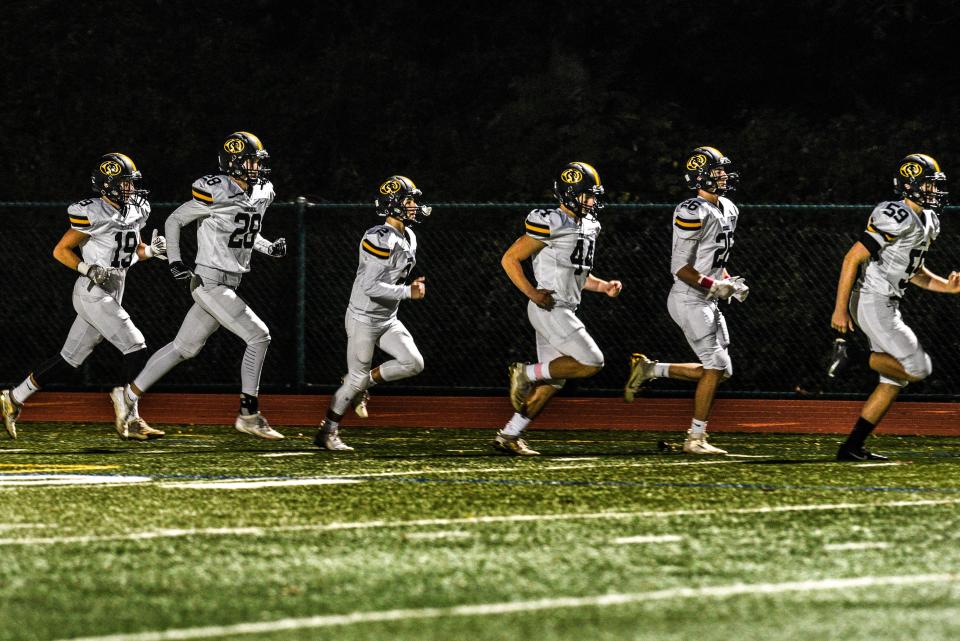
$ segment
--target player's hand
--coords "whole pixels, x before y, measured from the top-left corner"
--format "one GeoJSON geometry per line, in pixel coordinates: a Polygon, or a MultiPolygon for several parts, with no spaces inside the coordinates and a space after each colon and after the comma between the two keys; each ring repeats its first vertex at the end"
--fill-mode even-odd
{"type": "Polygon", "coordinates": [[[833,312],[831,323],[831,327],[842,334],[844,334],[848,331],[853,332],[855,331],[855,326],[849,312],[845,309],[838,309],[833,312]]]}
{"type": "Polygon", "coordinates": [[[424,298],[426,294],[425,277],[421,276],[413,281],[410,286],[411,288],[411,300],[420,300],[424,298]]]}
{"type": "Polygon", "coordinates": [[[960,293],[960,272],[953,271],[955,272],[951,272],[947,278],[947,285],[949,293],[960,293]]]}
{"type": "Polygon", "coordinates": [[[726,278],[716,280],[712,283],[707,295],[706,299],[728,300],[733,294],[735,290],[735,286],[733,280],[726,278]]]}
{"type": "Polygon", "coordinates": [[[731,296],[731,299],[735,299],[741,303],[745,301],[750,291],[748,286],[747,286],[743,277],[736,276],[729,278],[733,284],[734,290],[731,296]]]}
{"type": "Polygon", "coordinates": [[[549,290],[537,289],[535,293],[530,299],[539,307],[548,311],[552,310],[555,304],[553,296],[553,290],[549,290]]]}
{"type": "Polygon", "coordinates": [[[189,268],[181,261],[174,261],[169,264],[169,269],[172,276],[177,280],[186,280],[191,278],[193,274],[189,268]]]}
{"type": "Polygon", "coordinates": [[[155,229],[152,236],[150,244],[145,249],[145,255],[149,258],[157,257],[166,259],[166,242],[165,237],[159,235],[159,230],[155,229]]]}
{"type": "Polygon", "coordinates": [[[105,268],[99,265],[91,265],[85,275],[96,285],[102,289],[110,291],[114,291],[119,287],[122,277],[120,270],[111,268],[105,268]]]}
{"type": "Polygon", "coordinates": [[[287,250],[286,239],[282,237],[271,243],[267,251],[267,254],[272,257],[278,258],[286,256],[287,250]]]}
{"type": "Polygon", "coordinates": [[[623,287],[622,282],[618,280],[612,280],[607,282],[603,290],[603,291],[608,297],[615,298],[620,295],[623,287]]]}

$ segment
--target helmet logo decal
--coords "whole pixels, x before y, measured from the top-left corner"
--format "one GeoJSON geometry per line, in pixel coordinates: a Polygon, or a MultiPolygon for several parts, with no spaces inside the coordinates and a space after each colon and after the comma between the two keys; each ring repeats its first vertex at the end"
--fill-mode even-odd
{"type": "Polygon", "coordinates": [[[246,146],[243,140],[239,138],[229,138],[224,144],[224,149],[228,152],[232,154],[237,154],[243,151],[246,146]]]}
{"type": "Polygon", "coordinates": [[[911,161],[902,164],[899,171],[902,176],[909,179],[913,179],[923,173],[923,169],[919,163],[911,161]]]}
{"type": "Polygon", "coordinates": [[[692,171],[701,169],[707,165],[708,159],[706,155],[702,154],[696,154],[688,159],[686,165],[686,169],[692,171]]]}
{"type": "Polygon", "coordinates": [[[101,173],[107,176],[116,176],[120,174],[122,167],[116,160],[106,160],[100,164],[99,169],[101,173]]]}
{"type": "Polygon", "coordinates": [[[562,181],[568,184],[576,184],[582,181],[584,176],[582,172],[575,168],[567,168],[559,175],[562,181]]]}
{"type": "Polygon", "coordinates": [[[393,179],[389,179],[380,185],[379,192],[384,195],[388,195],[396,193],[401,190],[402,186],[399,180],[393,179]]]}

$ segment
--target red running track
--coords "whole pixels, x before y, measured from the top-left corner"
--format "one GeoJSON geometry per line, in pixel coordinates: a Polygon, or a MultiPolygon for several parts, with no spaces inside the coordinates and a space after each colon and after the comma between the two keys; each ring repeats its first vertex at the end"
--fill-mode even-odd
{"type": "MultiPolygon", "coordinates": [[[[717,432],[847,433],[857,418],[862,402],[856,401],[718,399],[710,421],[710,431],[717,432]]],[[[691,399],[639,398],[631,405],[617,398],[556,398],[535,422],[535,427],[545,429],[603,429],[661,431],[683,430],[688,427],[692,405],[691,399]]],[[[344,419],[344,426],[447,428],[451,427],[493,429],[501,427],[511,415],[512,409],[506,397],[375,396],[370,403],[370,418],[361,421],[351,414],[344,419]]],[[[141,401],[141,416],[158,424],[232,424],[238,408],[238,394],[167,394],[147,394],[141,401]]],[[[112,408],[107,394],[40,392],[31,398],[19,421],[113,422],[112,408]]],[[[895,405],[882,423],[881,430],[887,434],[960,436],[960,404],[903,402],[895,405]]],[[[274,426],[303,426],[318,425],[329,402],[329,395],[262,395],[260,401],[261,409],[274,426]]]]}

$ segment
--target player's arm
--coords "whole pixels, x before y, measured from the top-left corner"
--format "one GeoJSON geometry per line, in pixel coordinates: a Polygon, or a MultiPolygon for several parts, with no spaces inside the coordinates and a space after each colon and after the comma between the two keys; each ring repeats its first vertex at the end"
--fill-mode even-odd
{"type": "Polygon", "coordinates": [[[181,228],[211,215],[207,205],[194,200],[186,202],[175,210],[166,220],[164,225],[165,237],[165,248],[171,274],[176,280],[182,280],[190,278],[192,273],[182,261],[179,241],[181,228]]]}
{"type": "Polygon", "coordinates": [[[523,271],[521,263],[531,257],[544,248],[546,244],[528,235],[522,235],[506,251],[501,259],[501,266],[511,281],[522,293],[539,306],[545,309],[552,309],[554,302],[552,296],[553,291],[537,289],[527,278],[523,271]]]}
{"type": "MultiPolygon", "coordinates": [[[[53,255],[56,260],[70,269],[76,271],[80,271],[78,268],[82,261],[74,250],[85,242],[89,237],[89,235],[71,228],[66,231],[53,250],[53,255]]],[[[85,276],[86,271],[82,272],[85,276]]]]}
{"type": "Polygon", "coordinates": [[[272,257],[280,258],[286,255],[287,249],[285,238],[282,237],[272,242],[262,237],[258,232],[254,242],[254,250],[272,257]]]}
{"type": "Polygon", "coordinates": [[[940,277],[929,270],[923,265],[918,272],[910,279],[911,283],[926,290],[939,293],[956,294],[960,293],[960,273],[956,272],[951,272],[947,278],[940,277]]]}
{"type": "Polygon", "coordinates": [[[603,293],[610,297],[617,297],[622,290],[622,283],[618,280],[613,280],[607,281],[596,277],[590,273],[584,285],[585,290],[594,292],[603,293]]]}
{"type": "Polygon", "coordinates": [[[871,256],[871,252],[863,242],[857,241],[846,254],[844,258],[839,279],[834,310],[831,321],[831,326],[842,334],[854,330],[854,324],[848,310],[849,299],[861,264],[868,261],[871,256]]]}
{"type": "Polygon", "coordinates": [[[372,235],[364,238],[361,243],[361,289],[370,299],[393,300],[402,300],[406,299],[419,300],[425,297],[425,286],[424,277],[417,278],[411,285],[406,285],[402,281],[395,283],[390,280],[390,258],[392,247],[376,243],[381,242],[379,235],[372,235]]]}

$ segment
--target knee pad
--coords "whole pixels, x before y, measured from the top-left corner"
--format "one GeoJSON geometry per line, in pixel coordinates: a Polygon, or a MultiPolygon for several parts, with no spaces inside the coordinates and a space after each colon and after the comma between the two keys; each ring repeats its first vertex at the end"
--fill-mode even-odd
{"type": "Polygon", "coordinates": [[[932,362],[929,356],[925,353],[911,355],[911,356],[903,360],[902,364],[906,372],[917,379],[922,380],[928,377],[932,372],[932,362]]]}
{"type": "Polygon", "coordinates": [[[403,362],[404,367],[409,371],[411,376],[416,375],[422,372],[424,368],[424,359],[419,353],[412,356],[410,359],[403,362]]]}
{"type": "Polygon", "coordinates": [[[205,343],[205,342],[198,345],[188,347],[180,344],[174,341],[174,346],[178,353],[186,360],[191,359],[197,355],[202,349],[205,343]]]}
{"type": "Polygon", "coordinates": [[[256,335],[247,342],[248,345],[261,344],[265,344],[269,345],[271,341],[271,336],[268,332],[264,334],[256,335]]]}

